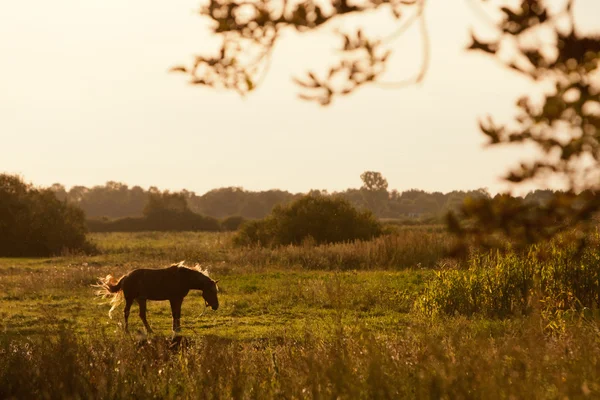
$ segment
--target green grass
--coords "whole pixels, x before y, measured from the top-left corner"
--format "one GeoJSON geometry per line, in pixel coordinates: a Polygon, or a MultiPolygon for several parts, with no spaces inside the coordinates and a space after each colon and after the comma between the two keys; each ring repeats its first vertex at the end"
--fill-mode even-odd
{"type": "MultiPolygon", "coordinates": [[[[427,272],[330,272],[324,271],[256,272],[230,271],[221,275],[215,267],[214,276],[219,279],[221,306],[217,313],[209,309],[201,316],[205,306],[199,292],[192,291],[183,302],[183,329],[232,338],[254,338],[268,336],[292,324],[330,320],[333,314],[339,314],[348,320],[369,319],[374,325],[391,330],[409,310],[413,295],[422,285],[427,272]]],[[[21,270],[14,264],[0,263],[0,269],[3,273],[0,289],[0,330],[8,334],[31,334],[44,332],[45,328],[41,322],[47,314],[62,320],[72,320],[75,327],[93,323],[115,325],[121,320],[121,314],[116,312],[111,321],[107,314],[109,306],[96,299],[90,286],[97,277],[111,272],[126,271],[127,267],[92,266],[74,265],[63,260],[64,264],[29,264],[21,270]]],[[[149,321],[158,332],[169,334],[171,327],[171,317],[168,302],[149,302],[149,321]]],[[[130,321],[134,330],[142,327],[134,306],[130,321]]]]}
{"type": "MultiPolygon", "coordinates": [[[[296,267],[279,268],[275,265],[243,266],[215,260],[217,255],[235,250],[227,248],[229,234],[183,233],[130,233],[96,234],[92,236],[104,254],[91,257],[66,257],[46,259],[0,259],[0,331],[10,335],[26,335],[45,332],[44,320],[51,316],[59,320],[73,322],[73,326],[84,333],[88,324],[108,325],[117,329],[122,318],[120,311],[114,313],[112,321],[107,314],[109,306],[95,298],[92,286],[98,277],[110,274],[118,276],[138,267],[161,268],[179,260],[179,251],[189,252],[193,248],[198,255],[187,263],[199,262],[207,267],[214,278],[219,280],[221,306],[218,312],[204,311],[204,304],[199,292],[192,291],[184,300],[182,320],[184,330],[234,339],[251,339],[268,337],[284,330],[310,324],[329,324],[332,318],[340,317],[350,325],[365,319],[374,329],[393,330],[407,316],[415,296],[431,273],[427,270],[411,271],[309,271],[296,267]]],[[[166,335],[170,333],[171,317],[168,302],[149,302],[149,321],[156,331],[166,335]]],[[[133,330],[142,328],[135,306],[129,320],[133,330]]]]}
{"type": "Polygon", "coordinates": [[[414,302],[435,275],[433,267],[443,262],[439,255],[447,240],[443,234],[407,230],[395,236],[364,243],[265,250],[232,248],[229,234],[177,233],[92,234],[103,253],[99,255],[32,259],[0,259],[0,398],[265,398],[337,398],[344,399],[407,398],[591,398],[600,396],[600,329],[596,320],[579,319],[569,324],[557,335],[546,335],[540,314],[496,320],[479,316],[445,316],[431,319],[413,311],[414,302]],[[139,267],[159,268],[184,259],[208,267],[212,277],[220,280],[220,310],[206,310],[198,292],[193,292],[184,300],[182,320],[184,338],[181,343],[171,338],[171,319],[168,302],[149,302],[148,319],[156,333],[148,338],[143,332],[135,304],[130,319],[132,335],[125,335],[120,326],[122,307],[110,319],[107,306],[93,296],[96,278],[110,273],[117,276],[139,267]]]}

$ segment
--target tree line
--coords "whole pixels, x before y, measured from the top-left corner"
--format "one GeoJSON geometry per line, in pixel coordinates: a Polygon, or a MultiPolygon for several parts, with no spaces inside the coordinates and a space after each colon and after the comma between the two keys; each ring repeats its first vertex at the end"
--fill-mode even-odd
{"type": "MultiPolygon", "coordinates": [[[[286,204],[303,197],[306,193],[292,193],[283,190],[249,191],[239,187],[224,187],[211,190],[202,195],[186,190],[176,192],[162,191],[153,186],[146,190],[139,186],[130,187],[123,183],[110,181],[105,184],[91,187],[75,186],[67,190],[62,184],[55,184],[50,187],[58,199],[77,206],[83,210],[87,218],[93,220],[144,217],[157,199],[170,197],[171,208],[182,210],[185,204],[186,211],[217,219],[225,219],[229,217],[240,217],[244,219],[260,219],[268,216],[276,205],[286,204]]],[[[372,211],[377,218],[398,219],[440,220],[449,211],[457,209],[467,197],[476,198],[493,198],[486,189],[465,191],[457,190],[446,193],[412,189],[405,191],[389,190],[387,181],[379,172],[367,171],[361,175],[362,186],[338,192],[329,192],[325,190],[312,190],[307,194],[316,194],[341,197],[357,208],[372,211]]],[[[547,190],[528,193],[524,200],[542,201],[551,197],[554,192],[547,190]]]]}
{"type": "MultiPolygon", "coordinates": [[[[369,171],[361,175],[363,186],[359,189],[349,189],[340,193],[313,190],[307,194],[291,194],[283,191],[247,192],[241,189],[218,189],[201,196],[185,191],[173,193],[152,188],[146,191],[138,187],[130,189],[125,185],[112,182],[86,191],[77,186],[68,192],[58,184],[47,188],[39,188],[23,181],[22,177],[0,173],[0,256],[48,256],[74,252],[95,252],[95,247],[86,240],[86,232],[139,231],[210,231],[237,230],[242,224],[249,241],[271,243],[293,243],[310,235],[316,241],[335,241],[352,231],[360,232],[356,238],[373,237],[380,233],[381,224],[375,219],[423,210],[434,213],[452,206],[459,207],[465,199],[485,199],[490,194],[484,190],[443,194],[413,190],[401,193],[388,191],[387,182],[380,173],[369,171]],[[246,217],[239,215],[249,203],[250,198],[262,206],[246,217]],[[238,214],[220,218],[196,212],[193,207],[205,210],[208,203],[214,205],[213,215],[238,214]],[[95,215],[101,212],[115,217],[91,217],[82,206],[96,204],[95,215]],[[142,207],[140,212],[136,210],[135,204],[142,207]],[[247,218],[255,221],[246,224],[247,218]]],[[[538,192],[527,196],[543,205],[545,196],[552,200],[553,192],[538,192]]]]}

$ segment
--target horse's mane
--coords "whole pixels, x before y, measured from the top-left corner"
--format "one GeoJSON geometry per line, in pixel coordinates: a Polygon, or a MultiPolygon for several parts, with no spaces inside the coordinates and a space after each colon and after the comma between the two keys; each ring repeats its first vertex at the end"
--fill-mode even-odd
{"type": "Polygon", "coordinates": [[[186,268],[199,272],[204,275],[208,278],[210,278],[209,272],[208,269],[203,269],[200,264],[197,263],[194,267],[189,267],[185,265],[185,261],[180,261],[182,262],[172,264],[171,267],[175,266],[180,267],[186,268]]]}

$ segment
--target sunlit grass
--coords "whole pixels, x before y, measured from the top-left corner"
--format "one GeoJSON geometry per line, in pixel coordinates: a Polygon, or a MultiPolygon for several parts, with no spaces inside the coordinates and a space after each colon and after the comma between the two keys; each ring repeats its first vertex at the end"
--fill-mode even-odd
{"type": "Polygon", "coordinates": [[[314,247],[286,247],[272,250],[231,247],[229,234],[175,233],[95,234],[93,238],[103,252],[99,255],[32,259],[0,259],[0,398],[133,398],[456,398],[575,398],[600,395],[600,330],[595,319],[576,319],[556,334],[548,335],[540,312],[505,319],[487,318],[481,315],[428,317],[413,311],[415,302],[433,280],[449,238],[443,233],[414,229],[372,241],[314,247]],[[130,317],[130,337],[121,330],[121,308],[109,319],[108,306],[94,297],[92,283],[109,273],[119,275],[139,267],[159,268],[183,260],[208,267],[212,276],[220,281],[220,310],[206,310],[198,292],[191,292],[184,301],[182,316],[183,342],[172,340],[169,302],[149,302],[148,319],[156,334],[146,337],[135,304],[130,317]]]}

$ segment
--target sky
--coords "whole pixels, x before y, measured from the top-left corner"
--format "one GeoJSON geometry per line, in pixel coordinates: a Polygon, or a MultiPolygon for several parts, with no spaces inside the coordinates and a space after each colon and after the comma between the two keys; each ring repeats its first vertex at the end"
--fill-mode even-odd
{"type": "MultiPolygon", "coordinates": [[[[194,11],[202,4],[195,0],[21,0],[0,2],[0,172],[20,174],[27,181],[44,187],[58,182],[69,188],[74,185],[95,186],[111,181],[170,190],[188,189],[199,194],[218,187],[240,186],[248,190],[282,189],[297,193],[315,189],[338,191],[361,186],[360,173],[369,170],[381,172],[392,188],[401,191],[413,188],[441,192],[487,188],[493,193],[507,189],[499,178],[522,157],[522,150],[484,148],[485,137],[478,130],[478,119],[490,114],[500,121],[510,121],[516,98],[533,90],[532,84],[484,55],[465,51],[472,27],[482,27],[465,0],[455,1],[450,9],[447,0],[430,0],[426,12],[431,41],[431,66],[422,84],[402,89],[364,88],[325,107],[298,99],[299,88],[290,79],[311,70],[322,71],[335,60],[338,38],[324,32],[304,34],[287,33],[276,47],[272,64],[263,85],[243,99],[236,93],[189,85],[184,76],[167,72],[172,66],[189,62],[194,54],[205,54],[214,48],[215,38],[210,35],[206,21],[194,11]]],[[[420,45],[416,27],[394,43],[386,82],[414,76],[420,64],[420,45]]],[[[597,26],[600,4],[597,0],[577,0],[578,16],[583,26],[597,26]]],[[[394,28],[383,16],[370,15],[366,26],[381,34],[394,28]]]]}

